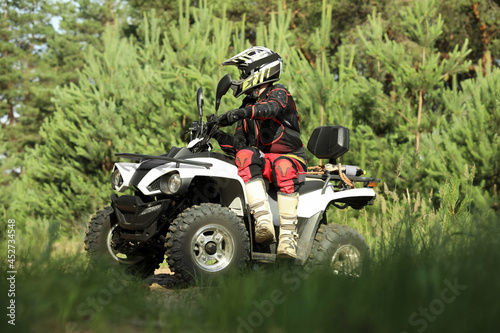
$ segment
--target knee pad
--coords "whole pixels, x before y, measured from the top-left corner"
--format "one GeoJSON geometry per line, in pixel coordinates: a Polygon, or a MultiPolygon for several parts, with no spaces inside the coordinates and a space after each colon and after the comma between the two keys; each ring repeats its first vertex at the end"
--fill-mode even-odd
{"type": "Polygon", "coordinates": [[[238,168],[238,175],[243,179],[245,183],[251,179],[255,177],[262,176],[262,171],[265,165],[265,159],[261,156],[262,154],[260,150],[253,147],[249,147],[239,150],[236,155],[235,163],[238,168]]]}
{"type": "Polygon", "coordinates": [[[297,167],[294,162],[287,157],[279,157],[274,161],[273,166],[273,175],[277,185],[280,189],[281,192],[288,193],[294,193],[295,187],[299,183],[298,178],[298,172],[297,167]]]}

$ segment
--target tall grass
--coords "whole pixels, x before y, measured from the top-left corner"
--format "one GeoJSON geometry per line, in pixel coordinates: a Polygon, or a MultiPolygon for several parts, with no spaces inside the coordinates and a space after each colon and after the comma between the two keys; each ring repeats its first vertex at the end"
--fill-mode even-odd
{"type": "MultiPolygon", "coordinates": [[[[253,265],[245,270],[209,283],[205,282],[189,287],[179,285],[170,289],[157,287],[152,290],[149,283],[97,264],[90,267],[81,249],[81,235],[63,245],[58,241],[56,228],[43,225],[30,235],[19,235],[18,243],[23,244],[17,259],[18,269],[16,284],[16,327],[8,325],[4,317],[0,325],[3,332],[284,332],[498,332],[500,307],[498,300],[500,296],[500,223],[498,215],[473,211],[473,204],[467,197],[467,182],[452,181],[442,186],[439,194],[443,201],[440,209],[434,210],[428,200],[411,193],[400,195],[381,188],[377,208],[355,213],[353,218],[350,212],[334,212],[347,224],[351,224],[365,234],[371,246],[372,263],[360,278],[333,276],[327,272],[308,270],[291,264],[253,265]]],[[[2,293],[8,289],[7,281],[3,278],[0,284],[2,293]]],[[[7,268],[2,260],[0,267],[5,272],[7,268]]]]}

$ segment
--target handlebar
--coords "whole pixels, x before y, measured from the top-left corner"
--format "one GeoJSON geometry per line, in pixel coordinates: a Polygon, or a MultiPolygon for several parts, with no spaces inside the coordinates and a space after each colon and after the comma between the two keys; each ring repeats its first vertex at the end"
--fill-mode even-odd
{"type": "Polygon", "coordinates": [[[215,115],[208,115],[206,124],[203,120],[193,122],[190,129],[191,133],[191,140],[200,140],[195,143],[193,147],[190,148],[193,153],[196,153],[208,150],[209,146],[209,141],[217,131],[217,124],[215,115]]]}

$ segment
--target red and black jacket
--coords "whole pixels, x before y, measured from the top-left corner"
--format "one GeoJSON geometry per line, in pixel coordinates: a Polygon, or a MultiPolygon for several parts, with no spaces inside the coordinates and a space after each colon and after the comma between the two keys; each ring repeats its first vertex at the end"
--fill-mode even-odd
{"type": "Polygon", "coordinates": [[[229,135],[221,131],[215,137],[225,153],[234,156],[239,149],[250,146],[256,147],[264,153],[291,154],[295,155],[306,161],[306,156],[305,149],[300,137],[299,115],[294,101],[288,90],[282,84],[268,86],[264,92],[257,99],[247,96],[243,101],[241,108],[246,109],[249,117],[239,121],[234,136],[229,135]]]}

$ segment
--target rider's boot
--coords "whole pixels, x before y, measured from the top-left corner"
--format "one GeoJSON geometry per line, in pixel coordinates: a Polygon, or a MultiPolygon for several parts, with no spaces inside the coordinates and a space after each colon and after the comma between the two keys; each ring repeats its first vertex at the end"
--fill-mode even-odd
{"type": "Polygon", "coordinates": [[[278,204],[280,219],[280,229],[279,242],[277,252],[277,256],[281,258],[297,258],[297,242],[298,238],[297,227],[297,210],[299,194],[297,192],[289,194],[280,192],[278,194],[278,204]]]}
{"type": "Polygon", "coordinates": [[[261,178],[257,178],[249,180],[245,185],[246,193],[249,205],[255,219],[255,241],[258,243],[262,243],[268,241],[276,242],[275,232],[266,191],[264,180],[261,178]]]}

